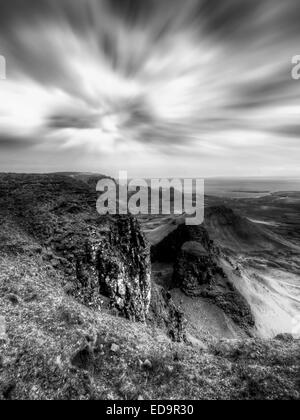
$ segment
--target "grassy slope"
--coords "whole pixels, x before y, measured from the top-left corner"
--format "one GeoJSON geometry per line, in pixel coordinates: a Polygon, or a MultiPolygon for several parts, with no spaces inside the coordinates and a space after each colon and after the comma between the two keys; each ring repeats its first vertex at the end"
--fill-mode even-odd
{"type": "Polygon", "coordinates": [[[213,342],[208,350],[202,350],[195,346],[173,343],[159,330],[143,324],[139,324],[91,310],[75,301],[65,293],[59,273],[51,266],[41,262],[39,256],[15,255],[1,255],[0,262],[0,318],[6,322],[6,337],[0,338],[0,398],[7,399],[80,399],[109,399],[113,398],[134,399],[140,396],[146,399],[181,399],[278,398],[299,398],[299,342],[261,341],[257,340],[213,342]],[[146,369],[139,362],[150,359],[152,366],[146,369]],[[112,343],[119,346],[114,353],[111,349],[112,343]]]}
{"type": "MultiPolygon", "coordinates": [[[[300,341],[212,341],[206,350],[184,343],[174,343],[160,330],[150,325],[135,323],[84,306],[69,295],[65,285],[65,279],[62,271],[45,258],[43,246],[25,228],[22,217],[11,218],[10,215],[16,204],[6,212],[6,197],[0,222],[0,399],[135,399],[140,396],[146,399],[206,399],[291,398],[300,399],[299,369],[300,341]],[[141,363],[148,359],[151,363],[145,366],[141,363]]],[[[55,180],[53,193],[46,182],[43,194],[31,187],[23,194],[19,209],[23,212],[25,201],[30,208],[30,200],[38,196],[45,204],[38,210],[49,227],[48,208],[52,206],[53,195],[57,189],[55,180]]],[[[73,199],[77,193],[83,195],[81,185],[74,186],[73,199]]],[[[19,188],[18,178],[15,187],[19,188]]],[[[74,207],[79,203],[75,200],[74,207]]]]}

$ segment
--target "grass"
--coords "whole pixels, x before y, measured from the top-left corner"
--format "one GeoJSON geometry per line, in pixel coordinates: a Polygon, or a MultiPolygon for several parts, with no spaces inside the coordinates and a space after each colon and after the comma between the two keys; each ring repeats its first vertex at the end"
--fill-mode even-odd
{"type": "MultiPolygon", "coordinates": [[[[45,238],[61,238],[60,233],[53,235],[53,230],[69,226],[65,233],[66,240],[63,245],[68,244],[69,233],[74,231],[71,218],[65,221],[59,218],[53,223],[46,217],[48,213],[36,208],[36,214],[32,214],[30,201],[35,195],[44,200],[43,209],[53,205],[56,183],[52,186],[54,191],[49,191],[49,182],[42,183],[45,192],[33,186],[24,189],[30,211],[25,223],[31,223],[28,229],[23,226],[22,219],[0,218],[2,241],[0,245],[0,318],[4,323],[5,330],[0,339],[0,399],[5,400],[63,400],[120,399],[130,400],[139,398],[160,400],[165,399],[299,399],[299,364],[300,345],[299,341],[274,340],[270,341],[257,340],[212,342],[206,351],[187,343],[173,343],[165,332],[154,325],[129,321],[106,310],[104,305],[87,307],[73,293],[72,274],[66,279],[66,272],[60,268],[60,262],[54,263],[45,238]],[[36,223],[35,235],[29,235],[36,223]]],[[[77,247],[84,242],[82,231],[87,231],[80,213],[77,226],[78,238],[77,247]]],[[[70,237],[68,252],[72,253],[74,244],[70,237]]],[[[79,207],[73,206],[68,210],[73,214],[79,207]]],[[[24,200],[20,200],[20,212],[23,211],[24,200]]],[[[82,189],[71,183],[70,188],[82,189]]]]}
{"type": "Polygon", "coordinates": [[[176,399],[300,399],[299,380],[299,341],[270,340],[222,341],[212,343],[208,350],[201,350],[186,343],[174,343],[159,329],[140,323],[136,323],[88,308],[77,301],[65,291],[63,277],[38,257],[9,255],[0,257],[0,315],[6,319],[7,341],[0,341],[0,399],[7,399],[176,399]],[[111,350],[113,343],[118,347],[116,353],[111,350]],[[147,359],[151,367],[142,366],[147,359]],[[17,301],[11,300],[11,295],[17,296],[17,301]]]}

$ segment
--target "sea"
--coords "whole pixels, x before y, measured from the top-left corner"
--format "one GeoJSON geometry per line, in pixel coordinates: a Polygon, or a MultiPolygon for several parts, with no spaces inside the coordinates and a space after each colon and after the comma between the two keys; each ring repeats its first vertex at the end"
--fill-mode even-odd
{"type": "Polygon", "coordinates": [[[221,197],[236,198],[259,198],[277,192],[285,192],[300,191],[300,178],[286,178],[282,179],[268,178],[248,178],[240,179],[218,178],[209,178],[205,180],[205,194],[221,197]]]}

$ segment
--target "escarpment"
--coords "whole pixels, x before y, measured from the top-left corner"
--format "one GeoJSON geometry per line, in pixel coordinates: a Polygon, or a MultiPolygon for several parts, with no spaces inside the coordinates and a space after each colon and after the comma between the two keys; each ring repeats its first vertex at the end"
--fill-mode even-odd
{"type": "Polygon", "coordinates": [[[183,312],[180,308],[176,306],[169,291],[162,287],[152,282],[152,289],[150,307],[148,317],[148,321],[152,325],[156,325],[162,329],[166,331],[167,334],[173,341],[178,342],[184,341],[186,338],[186,320],[183,312]]]}
{"type": "Polygon", "coordinates": [[[136,219],[130,216],[100,216],[96,210],[96,192],[86,182],[61,175],[11,175],[3,177],[1,185],[3,206],[0,199],[0,210],[6,225],[10,223],[14,232],[19,231],[22,238],[17,245],[12,243],[13,238],[8,238],[7,244],[3,240],[1,246],[16,253],[38,253],[40,259],[56,273],[61,275],[66,293],[91,309],[98,310],[112,309],[119,316],[123,316],[133,321],[152,321],[166,329],[169,335],[178,341],[182,337],[180,315],[172,301],[165,298],[161,291],[151,284],[151,271],[150,248],[136,219]],[[151,300],[151,289],[159,303],[155,310],[155,318],[148,314],[151,300]]]}
{"type": "Polygon", "coordinates": [[[176,286],[177,285],[188,295],[194,296],[201,295],[201,286],[212,285],[214,281],[214,276],[220,271],[217,266],[217,264],[213,261],[213,257],[205,249],[200,243],[191,241],[183,244],[175,262],[173,279],[176,286]]]}
{"type": "Polygon", "coordinates": [[[141,231],[138,224],[132,217],[114,217],[99,229],[92,229],[82,243],[76,237],[71,241],[73,253],[71,251],[69,261],[72,270],[68,270],[69,285],[73,285],[73,293],[88,306],[100,304],[102,295],[109,299],[110,306],[118,311],[123,316],[134,321],[145,321],[149,308],[151,293],[151,270],[149,248],[141,231]]]}
{"type": "Polygon", "coordinates": [[[150,255],[148,246],[138,224],[134,219],[127,217],[119,217],[114,224],[111,231],[109,240],[101,242],[96,252],[95,266],[99,281],[100,293],[110,298],[113,305],[123,314],[130,319],[138,321],[145,321],[149,309],[151,294],[151,274],[150,255]]]}
{"type": "Polygon", "coordinates": [[[168,236],[163,239],[160,243],[153,246],[151,252],[153,261],[164,263],[172,264],[173,268],[172,280],[168,286],[171,289],[179,289],[186,295],[193,298],[203,298],[216,305],[238,325],[248,332],[254,327],[254,319],[249,305],[246,300],[238,291],[225,273],[220,262],[222,251],[211,238],[205,226],[187,226],[182,224],[168,236]]]}
{"type": "MultiPolygon", "coordinates": [[[[96,211],[96,192],[85,183],[65,176],[56,175],[50,176],[20,176],[16,175],[5,178],[1,188],[5,190],[6,206],[10,208],[11,223],[18,226],[26,236],[31,238],[32,242],[39,245],[42,260],[47,262],[55,270],[63,273],[66,291],[86,305],[95,309],[100,309],[102,297],[107,297],[111,305],[122,315],[135,321],[145,321],[149,310],[151,291],[151,269],[149,248],[137,221],[130,216],[100,216],[96,211]]],[[[29,244],[24,244],[23,252],[29,251],[29,244]]]]}
{"type": "Polygon", "coordinates": [[[152,259],[155,261],[172,263],[174,267],[173,282],[173,287],[180,287],[187,295],[197,296],[197,294],[201,294],[201,290],[198,290],[200,286],[213,285],[216,276],[226,277],[223,271],[218,264],[218,258],[220,254],[220,250],[216,247],[214,243],[210,238],[206,230],[203,226],[192,226],[180,225],[177,229],[168,236],[160,243],[152,247],[152,259]]]}
{"type": "MultiPolygon", "coordinates": [[[[230,278],[231,271],[226,264],[224,248],[213,237],[210,230],[202,226],[192,228],[181,226],[169,219],[172,226],[167,226],[152,252],[156,257],[151,266],[149,247],[137,221],[131,217],[99,216],[96,211],[96,195],[88,182],[82,182],[71,175],[0,175],[0,400],[115,400],[268,399],[298,399],[299,341],[288,335],[277,336],[275,340],[263,340],[256,337],[249,338],[252,315],[241,295],[234,288],[234,282],[243,281],[243,271],[230,278]]],[[[162,226],[168,219],[159,221],[162,226]]]]}

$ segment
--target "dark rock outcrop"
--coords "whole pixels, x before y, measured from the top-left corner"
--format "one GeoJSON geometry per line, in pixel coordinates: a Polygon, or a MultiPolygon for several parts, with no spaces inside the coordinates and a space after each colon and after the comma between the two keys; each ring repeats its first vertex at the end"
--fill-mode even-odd
{"type": "Polygon", "coordinates": [[[238,291],[228,279],[220,264],[221,249],[217,247],[204,226],[190,226],[180,225],[177,230],[173,232],[159,244],[155,245],[152,250],[152,258],[157,261],[163,261],[172,262],[174,266],[172,288],[179,288],[187,295],[191,297],[201,297],[206,299],[220,308],[238,325],[249,334],[251,334],[251,330],[255,325],[253,316],[249,305],[246,300],[238,291]]]}
{"type": "Polygon", "coordinates": [[[172,299],[171,294],[162,287],[152,283],[152,290],[150,307],[149,311],[148,320],[151,325],[156,325],[161,328],[164,329],[172,340],[178,342],[184,341],[186,337],[186,321],[183,312],[177,307],[172,299]]]}
{"type": "Polygon", "coordinates": [[[280,334],[275,337],[275,340],[285,342],[293,342],[294,340],[294,336],[292,334],[286,333],[282,333],[284,334],[280,334]]]}
{"type": "Polygon", "coordinates": [[[199,286],[208,285],[212,284],[214,279],[214,274],[216,270],[216,266],[213,261],[211,256],[199,242],[186,242],[182,247],[174,267],[174,277],[173,275],[174,285],[180,287],[187,295],[196,296],[202,293],[199,289],[199,286]]]}
{"type": "Polygon", "coordinates": [[[84,234],[61,237],[53,243],[55,253],[62,252],[69,260],[60,260],[69,280],[74,286],[74,293],[83,303],[96,308],[101,306],[101,295],[110,299],[111,305],[121,314],[129,319],[137,321],[145,321],[149,309],[151,290],[151,283],[150,278],[151,274],[150,255],[148,247],[137,221],[130,217],[124,216],[102,221],[103,225],[99,227],[87,227],[84,234]]]}
{"type": "Polygon", "coordinates": [[[202,293],[200,287],[206,285],[212,285],[216,276],[225,277],[223,270],[218,266],[217,261],[221,251],[216,247],[203,226],[192,226],[180,225],[177,229],[164,239],[163,241],[152,248],[152,260],[157,261],[171,262],[174,264],[173,287],[181,288],[187,295],[194,296],[198,296],[202,293]]]}
{"type": "Polygon", "coordinates": [[[252,328],[255,327],[255,321],[252,313],[251,308],[247,301],[229,282],[226,289],[221,289],[218,287],[214,287],[210,289],[204,289],[201,294],[201,296],[208,299],[213,303],[223,310],[232,320],[246,332],[251,336],[252,334],[252,328]]]}
{"type": "Polygon", "coordinates": [[[202,245],[204,249],[214,254],[218,254],[219,250],[218,249],[211,240],[206,230],[201,226],[186,226],[185,224],[181,224],[180,226],[169,235],[166,237],[159,243],[151,247],[151,255],[152,261],[165,262],[175,262],[177,258],[181,251],[183,245],[188,242],[196,242],[202,245]]]}
{"type": "Polygon", "coordinates": [[[125,217],[118,219],[111,232],[110,241],[104,243],[96,250],[96,269],[98,276],[100,288],[100,292],[111,299],[117,309],[130,319],[140,321],[145,321],[149,309],[151,293],[151,276],[150,255],[149,250],[138,224],[133,218],[125,217]]]}
{"type": "Polygon", "coordinates": [[[73,294],[87,306],[101,309],[101,295],[110,299],[111,306],[118,310],[120,314],[132,320],[139,321],[145,321],[150,302],[151,286],[150,278],[151,274],[150,255],[148,247],[137,221],[130,217],[125,216],[108,219],[102,219],[100,226],[88,224],[79,232],[77,230],[63,235],[55,234],[50,245],[56,257],[51,259],[51,263],[65,272],[69,285],[73,286],[73,294]]]}
{"type": "MultiPolygon", "coordinates": [[[[61,175],[3,175],[0,184],[0,190],[3,194],[0,198],[0,213],[5,219],[5,223],[11,223],[15,230],[20,230],[20,236],[17,240],[18,248],[14,247],[14,253],[32,253],[33,245],[38,245],[40,257],[52,270],[63,273],[66,290],[84,304],[94,309],[100,309],[101,305],[102,295],[109,298],[112,306],[127,318],[138,321],[145,321],[149,309],[151,289],[151,279],[150,251],[137,221],[130,216],[99,216],[96,210],[96,193],[95,189],[79,179],[61,175]]],[[[11,245],[13,238],[8,238],[6,242],[11,245]]],[[[6,247],[9,253],[10,248],[6,247]]]]}

